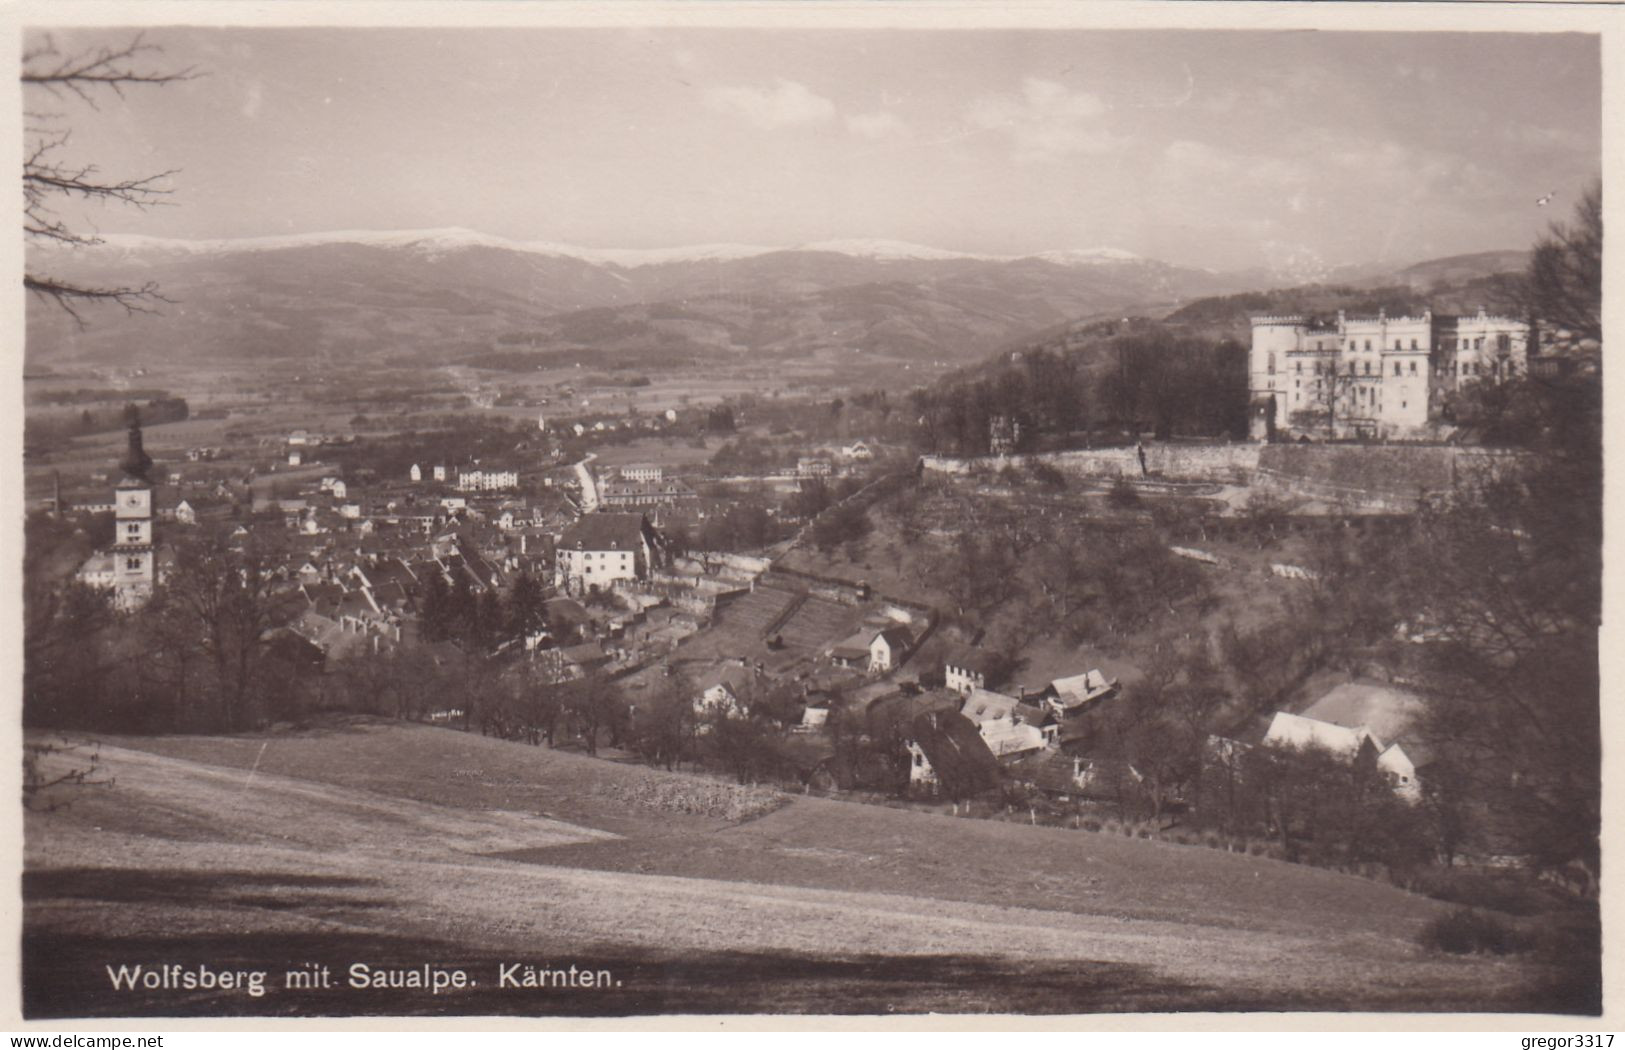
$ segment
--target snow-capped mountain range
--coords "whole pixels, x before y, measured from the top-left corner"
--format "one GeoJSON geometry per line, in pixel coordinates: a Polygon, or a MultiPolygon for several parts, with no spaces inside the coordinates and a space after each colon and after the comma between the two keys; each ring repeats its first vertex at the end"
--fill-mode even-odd
{"type": "Polygon", "coordinates": [[[1115,248],[1066,249],[1041,252],[1024,256],[961,252],[894,240],[876,239],[835,239],[790,246],[769,246],[723,243],[644,249],[587,248],[550,241],[518,241],[459,227],[416,230],[349,230],[231,239],[186,240],[125,234],[106,234],[99,249],[204,254],[227,252],[280,250],[323,245],[348,244],[387,248],[404,248],[427,254],[471,248],[486,248],[571,259],[628,269],[677,263],[744,259],[781,252],[829,253],[879,261],[959,261],[1008,262],[1029,257],[1064,266],[1087,266],[1144,261],[1138,255],[1115,248]]]}
{"type": "Polygon", "coordinates": [[[1219,274],[1136,256],[1114,248],[1061,249],[1017,257],[960,252],[883,239],[824,240],[788,247],[719,243],[652,249],[585,248],[545,241],[515,241],[461,228],[399,231],[341,231],[233,240],[188,241],[112,234],[90,249],[30,250],[30,272],[106,287],[156,285],[171,302],[152,315],[114,316],[79,328],[55,306],[30,298],[27,355],[32,364],[73,358],[131,360],[297,359],[312,355],[361,362],[437,363],[502,359],[506,368],[526,352],[592,350],[658,366],[660,361],[863,352],[866,360],[966,362],[1044,331],[1080,320],[1163,315],[1195,299],[1302,283],[1263,272],[1219,274]]]}

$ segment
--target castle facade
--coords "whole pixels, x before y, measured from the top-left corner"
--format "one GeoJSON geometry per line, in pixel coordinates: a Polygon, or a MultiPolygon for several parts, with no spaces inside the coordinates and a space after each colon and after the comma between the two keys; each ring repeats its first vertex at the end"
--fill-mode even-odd
{"type": "Polygon", "coordinates": [[[1419,316],[1350,317],[1340,310],[1335,321],[1302,315],[1253,316],[1249,375],[1251,436],[1262,441],[1277,436],[1392,438],[1425,437],[1436,430],[1453,395],[1476,382],[1502,382],[1528,371],[1529,331],[1526,322],[1488,314],[1482,308],[1477,315],[1442,315],[1427,311],[1419,316]]]}

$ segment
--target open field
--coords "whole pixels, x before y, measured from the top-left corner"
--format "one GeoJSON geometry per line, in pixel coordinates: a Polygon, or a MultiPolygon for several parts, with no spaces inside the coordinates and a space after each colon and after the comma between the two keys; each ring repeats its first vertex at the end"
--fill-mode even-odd
{"type": "Polygon", "coordinates": [[[68,807],[26,818],[24,1002],[28,1016],[407,1013],[612,1014],[667,1012],[1075,1012],[1186,1009],[1582,1010],[1593,1004],[1557,970],[1533,959],[1433,957],[1415,945],[1416,930],[1445,906],[1357,878],[1216,851],[805,798],[743,823],[642,802],[696,783],[684,776],[425,727],[360,722],[323,729],[241,737],[120,739],[100,752],[112,786],[78,789],[68,807]],[[104,966],[137,963],[269,970],[265,991],[112,991],[104,966]],[[474,985],[441,993],[349,989],[344,978],[355,961],[378,967],[462,967],[474,985]],[[531,990],[498,987],[504,962],[610,970],[608,987],[531,990]],[[282,973],[310,961],[332,966],[335,988],[287,990],[282,973]]]}

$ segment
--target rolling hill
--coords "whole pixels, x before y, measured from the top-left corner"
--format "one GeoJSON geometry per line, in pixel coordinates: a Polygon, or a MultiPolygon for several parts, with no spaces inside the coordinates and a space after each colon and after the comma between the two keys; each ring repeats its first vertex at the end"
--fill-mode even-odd
{"type": "Polygon", "coordinates": [[[46,368],[63,361],[305,359],[370,360],[384,357],[438,363],[489,351],[505,334],[537,349],[670,347],[676,352],[795,354],[852,347],[904,358],[974,356],[1019,335],[1078,315],[1235,289],[1224,277],[1106,250],[1074,250],[1018,259],[980,256],[883,241],[825,242],[787,250],[725,244],[640,252],[510,242],[466,231],[357,232],[202,243],[112,236],[102,245],[77,251],[37,252],[29,264],[40,271],[88,283],[138,285],[154,281],[174,303],[147,317],[106,313],[82,330],[48,303],[29,303],[29,366],[46,368]]]}
{"type": "Polygon", "coordinates": [[[1416,931],[1446,906],[1366,880],[1217,850],[800,797],[745,821],[680,810],[674,798],[731,789],[717,782],[429,727],[359,721],[255,736],[122,739],[101,746],[102,785],[75,789],[67,807],[29,812],[25,828],[23,1000],[27,1017],[408,1014],[607,1015],[740,1012],[882,1013],[923,1011],[1068,1013],[1182,1009],[1560,1010],[1585,1008],[1558,968],[1534,959],[1436,957],[1415,946],[1416,931]],[[261,997],[228,990],[113,990],[103,970],[108,961],[269,970],[271,985],[261,997]],[[357,961],[374,968],[461,967],[476,983],[444,995],[347,987],[344,977],[357,961]],[[592,990],[504,990],[498,968],[514,962],[609,971],[612,980],[592,990]],[[328,964],[337,980],[328,990],[289,990],[281,976],[304,964],[328,964]]]}

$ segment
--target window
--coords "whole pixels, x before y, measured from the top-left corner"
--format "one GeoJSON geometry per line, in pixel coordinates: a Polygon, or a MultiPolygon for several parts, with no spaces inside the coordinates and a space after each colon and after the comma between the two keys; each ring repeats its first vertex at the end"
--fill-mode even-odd
{"type": "Polygon", "coordinates": [[[1416,361],[1412,361],[1410,364],[1410,375],[1418,375],[1418,366],[1416,361]]]}
{"type": "Polygon", "coordinates": [[[137,523],[129,523],[126,527],[126,535],[131,536],[138,536],[141,531],[141,526],[137,523]]]}
{"type": "Polygon", "coordinates": [[[1365,363],[1365,374],[1368,376],[1372,374],[1372,368],[1371,363],[1368,359],[1365,363]]]}
{"type": "Polygon", "coordinates": [[[1402,340],[1396,338],[1394,346],[1394,350],[1398,351],[1402,349],[1402,340]]]}
{"type": "Polygon", "coordinates": [[[1272,375],[1276,372],[1275,353],[1272,351],[1268,353],[1267,362],[1267,373],[1272,375]]]}
{"type": "Polygon", "coordinates": [[[1302,363],[1302,361],[1295,362],[1295,373],[1302,373],[1302,363]]]}
{"type": "MultiPolygon", "coordinates": [[[[1398,361],[1394,361],[1394,374],[1398,377],[1401,373],[1401,363],[1398,361]]],[[[1414,369],[1414,362],[1413,367],[1414,369]]]]}
{"type": "Polygon", "coordinates": [[[1414,351],[1419,349],[1418,340],[1413,338],[1411,341],[1410,349],[1414,351]]]}
{"type": "Polygon", "coordinates": [[[140,570],[142,567],[142,559],[138,556],[133,556],[126,559],[126,568],[129,570],[140,570]]]}
{"type": "Polygon", "coordinates": [[[1474,349],[1483,349],[1484,339],[1483,337],[1479,337],[1474,340],[1474,349]]]}
{"type": "Polygon", "coordinates": [[[1501,334],[1497,336],[1497,348],[1500,352],[1505,353],[1509,352],[1511,344],[1509,334],[1501,334]]]}

